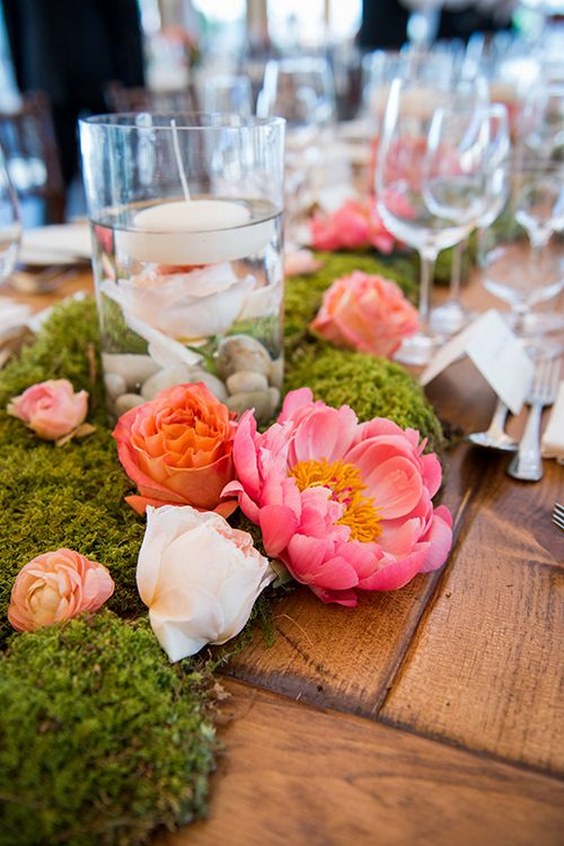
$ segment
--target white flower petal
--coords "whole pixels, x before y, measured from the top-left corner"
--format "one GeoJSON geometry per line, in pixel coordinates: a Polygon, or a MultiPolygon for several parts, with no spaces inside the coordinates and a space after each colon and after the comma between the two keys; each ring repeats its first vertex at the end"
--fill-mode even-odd
{"type": "MultiPolygon", "coordinates": [[[[141,598],[148,605],[151,625],[162,647],[172,661],[194,654],[206,643],[221,644],[240,632],[247,621],[258,595],[276,577],[267,560],[248,542],[241,544],[242,533],[233,531],[224,518],[212,512],[201,513],[189,507],[165,506],[157,509],[147,507],[147,530],[139,555],[137,578],[141,598]]],[[[249,542],[251,536],[242,536],[249,542]]]]}

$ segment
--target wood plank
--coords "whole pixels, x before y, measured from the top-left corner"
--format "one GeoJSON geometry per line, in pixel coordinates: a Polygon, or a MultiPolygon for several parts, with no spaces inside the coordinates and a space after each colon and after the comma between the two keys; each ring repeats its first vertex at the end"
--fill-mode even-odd
{"type": "Polygon", "coordinates": [[[265,645],[262,632],[256,627],[251,644],[231,660],[225,672],[236,678],[298,700],[357,713],[374,714],[385,696],[389,680],[393,675],[432,591],[436,576],[420,576],[399,592],[363,596],[356,609],[323,605],[306,587],[300,587],[273,607],[275,641],[271,648],[265,645]]]}
{"type": "Polygon", "coordinates": [[[428,609],[379,718],[430,736],[437,737],[555,773],[564,771],[564,710],[562,660],[564,652],[564,536],[550,524],[550,508],[561,480],[562,469],[547,461],[547,479],[530,494],[527,485],[499,476],[481,497],[466,528],[433,605],[428,609]]]}
{"type": "Polygon", "coordinates": [[[559,846],[564,824],[564,784],[357,717],[325,712],[238,684],[227,683],[233,698],[229,708],[234,716],[220,733],[227,749],[212,780],[209,819],[156,839],[153,846],[288,846],[374,846],[375,842],[384,846],[448,846],[483,842],[489,846],[531,846],[534,842],[546,846],[559,846]]]}

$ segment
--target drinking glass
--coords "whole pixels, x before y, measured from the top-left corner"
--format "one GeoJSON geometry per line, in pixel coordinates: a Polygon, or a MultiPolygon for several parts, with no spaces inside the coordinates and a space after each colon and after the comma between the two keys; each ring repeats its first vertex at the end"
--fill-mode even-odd
{"type": "MultiPolygon", "coordinates": [[[[511,201],[504,213],[502,225],[491,236],[492,241],[502,245],[496,254],[498,261],[492,261],[490,244],[485,236],[481,240],[482,260],[485,268],[484,285],[511,305],[511,320],[524,343],[532,349],[536,342],[526,336],[544,337],[548,332],[561,330],[564,324],[562,315],[534,312],[534,306],[558,294],[562,287],[562,245],[564,225],[564,87],[563,81],[549,82],[541,77],[524,104],[515,147],[511,201]],[[514,253],[520,243],[524,259],[517,273],[504,272],[505,254],[514,253]]],[[[542,343],[549,345],[545,337],[542,343]]]]}
{"type": "Polygon", "coordinates": [[[21,216],[19,202],[11,181],[2,149],[0,147],[0,285],[8,280],[15,266],[22,232],[21,216]]]}
{"type": "Polygon", "coordinates": [[[275,116],[284,118],[286,122],[285,161],[285,200],[286,238],[291,246],[298,246],[300,221],[315,198],[316,179],[323,165],[325,147],[329,142],[336,118],[336,102],[332,73],[328,62],[322,57],[300,56],[268,61],[266,66],[263,85],[257,100],[257,115],[262,117],[275,116]]]}
{"type": "Polygon", "coordinates": [[[235,413],[252,406],[260,422],[270,420],[279,404],[283,367],[283,271],[282,264],[283,152],[284,124],[279,118],[262,120],[231,115],[191,113],[186,115],[120,114],[97,116],[79,122],[83,168],[93,243],[93,266],[101,331],[102,357],[109,413],[113,418],[153,397],[161,390],[180,383],[202,382],[235,413]]]}
{"type": "Polygon", "coordinates": [[[440,250],[458,243],[469,233],[484,210],[486,174],[484,163],[487,148],[482,96],[474,98],[471,91],[479,92],[479,86],[451,87],[448,80],[443,89],[437,79],[429,86],[425,76],[427,68],[413,64],[406,78],[398,77],[392,82],[386,108],[378,154],[376,189],[377,207],[385,225],[398,239],[418,250],[421,264],[419,303],[420,330],[404,341],[395,357],[401,362],[417,365],[427,364],[440,339],[429,328],[430,292],[436,258],[440,250]]]}
{"type": "MultiPolygon", "coordinates": [[[[525,345],[533,347],[536,342],[528,342],[531,312],[534,306],[555,297],[564,287],[564,237],[559,233],[564,227],[564,172],[560,164],[534,164],[520,162],[513,169],[511,175],[511,191],[503,212],[488,229],[480,230],[478,241],[478,259],[482,283],[487,290],[510,306],[510,321],[525,345]]],[[[538,325],[535,330],[542,335],[542,326],[538,325]]]]}
{"type": "MultiPolygon", "coordinates": [[[[507,107],[500,103],[493,103],[484,109],[484,118],[487,122],[487,149],[483,164],[486,176],[484,198],[484,210],[477,222],[477,227],[486,228],[494,222],[501,212],[508,195],[508,176],[510,153],[510,133],[507,107]]],[[[474,317],[474,313],[466,308],[461,299],[462,263],[464,251],[468,249],[469,235],[454,246],[452,267],[447,300],[442,304],[432,308],[430,315],[430,323],[433,330],[448,336],[459,331],[474,317]]]]}

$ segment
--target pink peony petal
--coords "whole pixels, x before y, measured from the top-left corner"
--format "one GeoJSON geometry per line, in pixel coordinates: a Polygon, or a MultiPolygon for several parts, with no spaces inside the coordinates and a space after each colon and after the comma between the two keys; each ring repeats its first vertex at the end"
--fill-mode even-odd
{"type": "Polygon", "coordinates": [[[429,491],[429,495],[432,497],[436,494],[440,487],[442,479],[442,469],[439,461],[435,453],[432,453],[421,456],[422,475],[425,485],[429,491]]]}
{"type": "Polygon", "coordinates": [[[371,576],[359,583],[359,587],[366,590],[394,590],[402,587],[414,578],[422,570],[428,550],[428,544],[417,544],[408,556],[399,560],[383,561],[380,569],[371,576]]]}
{"type": "Polygon", "coordinates": [[[298,526],[298,516],[289,508],[282,506],[265,505],[260,511],[259,517],[260,527],[262,532],[264,548],[268,555],[277,556],[289,543],[298,526]]]}
{"type": "Polygon", "coordinates": [[[439,568],[444,564],[451,548],[452,542],[452,517],[446,506],[438,506],[434,512],[434,517],[430,528],[424,539],[429,542],[429,550],[423,567],[421,572],[428,572],[439,568]]]}
{"type": "Polygon", "coordinates": [[[347,590],[339,591],[320,588],[314,585],[310,585],[311,590],[317,595],[320,600],[326,604],[339,604],[346,607],[356,607],[358,603],[358,598],[356,594],[353,590],[347,590]]]}
{"type": "Polygon", "coordinates": [[[288,392],[284,400],[282,408],[278,418],[278,423],[283,423],[294,415],[298,411],[310,407],[313,401],[313,395],[310,388],[303,388],[288,392]]]}
{"type": "Polygon", "coordinates": [[[330,463],[340,459],[353,441],[357,422],[356,413],[346,405],[337,410],[327,407],[314,410],[300,425],[296,431],[289,457],[289,461],[293,464],[311,459],[324,459],[330,463]]]}
{"type": "Polygon", "coordinates": [[[383,444],[368,444],[366,449],[362,450],[356,463],[360,468],[363,480],[367,486],[366,493],[374,498],[374,504],[382,518],[387,520],[409,515],[419,502],[423,490],[421,476],[417,466],[410,459],[396,455],[383,444]]]}
{"type": "Polygon", "coordinates": [[[345,557],[333,553],[333,545],[318,539],[313,539],[300,535],[294,535],[288,546],[288,550],[292,563],[291,573],[299,574],[298,580],[304,583],[313,583],[317,586],[329,589],[349,589],[358,585],[358,576],[353,567],[345,557]],[[322,556],[321,549],[326,554],[322,556]]]}

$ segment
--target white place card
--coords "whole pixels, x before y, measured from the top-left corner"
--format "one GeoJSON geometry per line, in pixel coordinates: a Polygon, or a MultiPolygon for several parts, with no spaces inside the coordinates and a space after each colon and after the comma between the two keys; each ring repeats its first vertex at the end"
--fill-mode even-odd
{"type": "Polygon", "coordinates": [[[497,310],[491,309],[483,314],[471,324],[445,344],[436,354],[431,362],[421,375],[419,380],[421,385],[426,385],[462,355],[468,355],[476,367],[495,392],[508,407],[513,414],[519,414],[534,375],[534,365],[517,338],[509,328],[497,310]]]}

